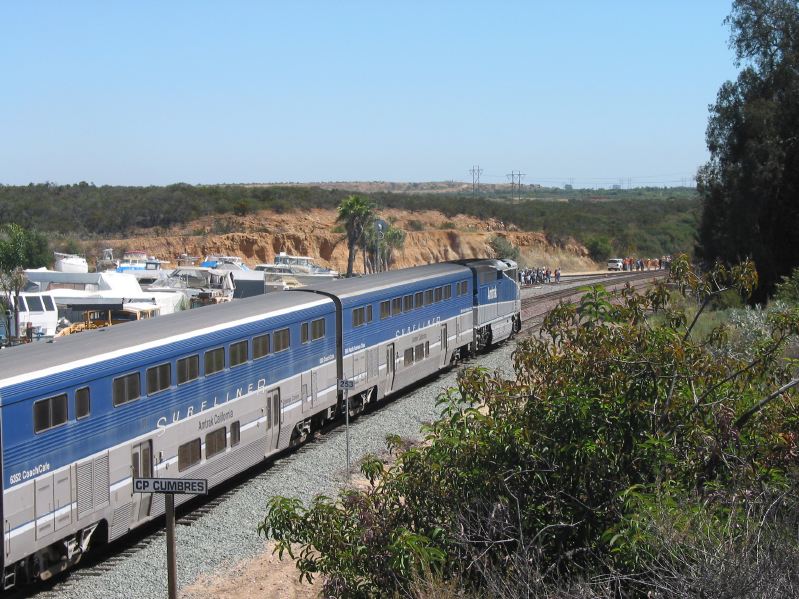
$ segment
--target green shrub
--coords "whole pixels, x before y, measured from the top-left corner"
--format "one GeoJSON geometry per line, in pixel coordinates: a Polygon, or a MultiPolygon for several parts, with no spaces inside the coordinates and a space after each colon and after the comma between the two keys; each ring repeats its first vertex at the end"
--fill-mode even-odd
{"type": "MultiPolygon", "coordinates": [[[[782,555],[768,571],[775,573],[799,553],[799,540],[778,531],[796,530],[799,438],[799,401],[790,389],[791,371],[774,358],[789,337],[799,332],[799,312],[784,311],[769,320],[767,340],[757,346],[752,363],[709,351],[723,341],[714,331],[703,340],[692,340],[688,315],[672,305],[666,285],[658,285],[642,296],[627,288],[614,296],[600,287],[589,288],[578,305],[561,305],[546,317],[542,336],[521,340],[513,358],[514,379],[475,368],[460,372],[457,386],[440,397],[441,418],[428,427],[425,444],[402,451],[398,438],[388,437],[388,449],[399,454],[391,467],[373,456],[360,467],[370,484],[366,490],[345,490],[337,498],[318,497],[307,507],[294,499],[272,498],[259,531],[276,540],[278,553],[294,557],[303,578],[325,575],[325,595],[356,597],[405,596],[423,579],[456,580],[466,594],[500,596],[495,585],[506,586],[505,596],[553,596],[552,588],[577,588],[591,579],[614,589],[606,596],[644,596],[655,587],[677,589],[687,581],[709,597],[714,585],[745,571],[757,575],[757,566],[782,555]],[[729,552],[708,553],[708,544],[729,538],[729,552]],[[748,553],[752,548],[749,570],[735,560],[748,553]],[[657,322],[646,318],[655,310],[661,317],[657,322]]],[[[749,294],[755,278],[751,264],[697,278],[681,257],[672,266],[673,284],[701,299],[700,313],[727,286],[749,294]]],[[[762,580],[735,579],[740,588],[789,595],[798,575],[788,573],[762,580]]]]}
{"type": "Polygon", "coordinates": [[[497,258],[514,260],[518,263],[520,260],[520,249],[509,241],[504,237],[498,235],[493,237],[492,237],[489,243],[497,258]]]}
{"type": "Polygon", "coordinates": [[[591,259],[597,262],[603,262],[609,259],[613,251],[612,245],[608,239],[604,237],[592,237],[586,244],[591,259]]]}
{"type": "Polygon", "coordinates": [[[799,268],[794,268],[789,276],[783,276],[780,282],[776,284],[775,299],[796,304],[799,303],[799,268]]]}

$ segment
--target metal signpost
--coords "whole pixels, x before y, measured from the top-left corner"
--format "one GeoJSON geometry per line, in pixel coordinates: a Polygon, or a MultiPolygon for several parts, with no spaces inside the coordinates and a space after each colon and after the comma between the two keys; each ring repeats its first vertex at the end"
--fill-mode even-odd
{"type": "Polygon", "coordinates": [[[346,441],[346,454],[347,468],[348,476],[350,473],[350,449],[349,426],[349,401],[348,397],[349,389],[354,388],[354,381],[349,379],[340,379],[338,382],[338,389],[344,391],[345,405],[345,419],[346,441]]]}
{"type": "Polygon", "coordinates": [[[177,599],[177,590],[175,538],[175,517],[174,494],[207,494],[207,479],[180,479],[158,478],[133,478],[133,492],[138,493],[158,493],[165,494],[166,512],[167,546],[168,588],[168,599],[177,599]]]}

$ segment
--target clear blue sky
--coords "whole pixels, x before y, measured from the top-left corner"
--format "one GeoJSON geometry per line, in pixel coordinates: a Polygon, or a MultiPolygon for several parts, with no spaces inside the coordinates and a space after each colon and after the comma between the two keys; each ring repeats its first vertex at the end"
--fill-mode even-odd
{"type": "Polygon", "coordinates": [[[480,164],[484,182],[504,182],[512,168],[526,173],[525,183],[590,186],[616,184],[678,184],[708,158],[704,138],[708,110],[721,83],[736,76],[727,27],[721,23],[730,10],[730,0],[458,2],[432,1],[202,2],[8,1],[0,4],[0,184],[53,181],[58,183],[135,184],[372,180],[409,181],[470,180],[469,167],[480,164]]]}

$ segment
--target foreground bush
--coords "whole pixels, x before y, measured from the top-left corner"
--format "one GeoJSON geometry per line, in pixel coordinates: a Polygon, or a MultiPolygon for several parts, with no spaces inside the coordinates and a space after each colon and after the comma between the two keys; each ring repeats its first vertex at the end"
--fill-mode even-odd
{"type": "MultiPolygon", "coordinates": [[[[748,263],[730,271],[720,267],[700,278],[682,257],[672,265],[672,283],[699,304],[690,323],[683,311],[672,306],[669,291],[661,284],[642,296],[628,289],[614,298],[598,286],[588,291],[578,306],[561,306],[547,318],[540,338],[521,341],[514,355],[514,378],[473,368],[459,373],[458,386],[441,396],[442,417],[427,429],[427,444],[400,452],[390,467],[374,456],[361,466],[371,485],[367,491],[346,490],[338,498],[318,497],[308,508],[291,499],[273,498],[259,530],[277,541],[277,550],[294,558],[303,576],[325,575],[325,592],[336,596],[367,597],[421,593],[427,581],[449,581],[466,594],[504,596],[720,596],[795,595],[799,587],[795,566],[775,576],[775,567],[797,555],[796,480],[799,463],[799,413],[790,366],[781,355],[785,342],[799,331],[799,315],[793,307],[769,314],[766,335],[759,339],[748,361],[713,349],[724,345],[724,328],[714,329],[706,339],[693,340],[690,331],[714,296],[731,287],[746,295],[756,283],[754,268],[748,263]]],[[[388,438],[389,450],[397,451],[400,439],[388,438]]]]}

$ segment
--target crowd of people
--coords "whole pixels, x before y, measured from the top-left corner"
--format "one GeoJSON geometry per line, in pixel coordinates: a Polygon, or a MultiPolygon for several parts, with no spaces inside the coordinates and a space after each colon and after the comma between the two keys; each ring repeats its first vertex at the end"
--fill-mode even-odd
{"type": "Polygon", "coordinates": [[[657,270],[663,269],[668,270],[671,260],[671,256],[662,256],[659,258],[649,258],[645,259],[641,258],[633,258],[629,257],[623,259],[623,271],[634,271],[657,270]]]}
{"type": "Polygon", "coordinates": [[[561,273],[560,267],[553,271],[548,267],[540,267],[538,268],[532,268],[520,269],[518,273],[520,286],[528,286],[536,284],[553,283],[560,283],[561,273]]]}
{"type": "MultiPolygon", "coordinates": [[[[557,268],[553,270],[548,267],[538,267],[536,268],[527,268],[519,269],[518,274],[518,282],[522,287],[543,284],[560,283],[561,275],[561,269],[557,268]]],[[[669,269],[671,261],[671,256],[662,256],[659,258],[634,258],[630,257],[621,259],[623,271],[639,271],[669,269]]]]}

